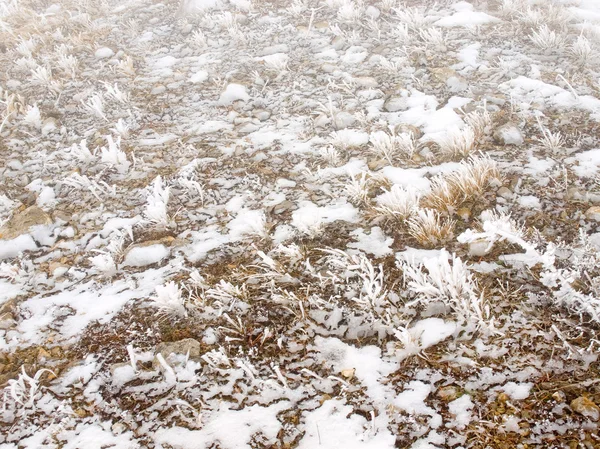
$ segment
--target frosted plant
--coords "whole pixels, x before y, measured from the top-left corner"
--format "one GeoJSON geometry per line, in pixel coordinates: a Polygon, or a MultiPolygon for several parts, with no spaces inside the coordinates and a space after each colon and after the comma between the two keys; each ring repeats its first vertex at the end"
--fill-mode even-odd
{"type": "Polygon", "coordinates": [[[370,178],[368,178],[366,172],[362,172],[359,176],[355,176],[354,174],[350,174],[350,178],[345,187],[345,191],[352,202],[356,204],[366,204],[369,199],[369,194],[370,178]]]}
{"type": "Polygon", "coordinates": [[[338,20],[343,23],[351,24],[358,23],[364,14],[365,9],[362,1],[358,0],[357,1],[351,0],[344,0],[338,10],[337,15],[338,20]]]}
{"type": "Polygon", "coordinates": [[[33,54],[37,48],[37,44],[33,38],[27,39],[21,38],[19,42],[15,48],[16,52],[27,58],[32,58],[33,54]]]}
{"type": "Polygon", "coordinates": [[[279,53],[281,54],[269,55],[264,57],[263,59],[267,67],[276,72],[280,74],[284,73],[288,71],[289,56],[287,54],[283,54],[279,53]]]}
{"type": "Polygon", "coordinates": [[[572,18],[571,12],[566,8],[561,5],[553,4],[549,2],[541,5],[545,6],[540,10],[543,17],[542,23],[546,24],[551,27],[557,29],[563,29],[567,27],[572,18]]]}
{"type": "Polygon", "coordinates": [[[408,233],[421,244],[427,247],[435,247],[446,241],[450,240],[453,236],[453,232],[455,223],[452,219],[442,218],[436,210],[428,209],[418,209],[408,220],[408,233]]]}
{"type": "Polygon", "coordinates": [[[191,35],[191,42],[196,48],[201,49],[205,48],[207,45],[207,39],[205,34],[200,30],[195,30],[191,35]]]}
{"type": "Polygon", "coordinates": [[[417,190],[411,187],[406,188],[395,183],[388,192],[386,191],[376,199],[377,205],[374,210],[379,214],[388,218],[401,220],[405,220],[411,216],[418,207],[420,199],[420,195],[417,190]]]}
{"type": "Polygon", "coordinates": [[[57,81],[53,79],[51,70],[42,66],[38,66],[30,70],[32,81],[35,83],[46,87],[47,89],[56,93],[61,92],[62,88],[61,84],[57,81]]]}
{"type": "Polygon", "coordinates": [[[222,29],[226,29],[230,37],[235,40],[241,42],[246,42],[246,37],[241,29],[237,20],[235,16],[231,12],[227,11],[226,12],[219,14],[214,15],[214,22],[222,29]]]}
{"type": "Polygon", "coordinates": [[[539,117],[536,117],[539,127],[542,133],[542,138],[535,138],[545,149],[553,152],[557,152],[563,147],[565,143],[565,139],[560,131],[554,132],[549,131],[546,127],[543,126],[539,117]]]}
{"type": "Polygon", "coordinates": [[[491,116],[487,110],[485,101],[483,107],[480,111],[474,111],[466,115],[464,118],[465,123],[474,130],[475,141],[479,142],[484,138],[487,132],[491,126],[492,122],[491,116]]]}
{"type": "Polygon", "coordinates": [[[77,173],[74,173],[63,179],[63,183],[76,189],[80,189],[89,190],[94,197],[100,201],[104,201],[100,195],[112,197],[116,196],[116,185],[110,186],[105,182],[103,181],[98,182],[90,179],[86,176],[83,176],[77,173]]]}
{"type": "Polygon", "coordinates": [[[69,74],[71,78],[75,78],[79,64],[79,62],[77,58],[71,55],[60,54],[57,63],[58,66],[62,69],[64,73],[69,74]]]}
{"type": "Polygon", "coordinates": [[[393,29],[391,33],[393,37],[398,43],[403,44],[408,43],[411,39],[411,34],[409,29],[409,25],[405,23],[400,23],[393,29]]]}
{"type": "Polygon", "coordinates": [[[496,162],[486,156],[472,156],[466,161],[462,161],[458,169],[450,173],[437,175],[430,180],[431,191],[423,198],[423,204],[442,212],[454,213],[459,206],[466,201],[482,194],[488,185],[499,179],[500,175],[496,162]]]}
{"type": "Polygon", "coordinates": [[[23,118],[24,123],[31,127],[38,129],[41,129],[42,125],[41,114],[37,104],[31,106],[27,106],[26,112],[23,118]]]}
{"type": "Polygon", "coordinates": [[[401,261],[400,266],[403,271],[406,286],[416,297],[413,301],[409,302],[407,306],[419,305],[423,306],[433,302],[441,302],[450,308],[462,319],[476,323],[480,326],[494,326],[489,306],[484,304],[482,296],[478,291],[478,286],[468,267],[460,258],[455,255],[450,256],[444,248],[437,257],[427,258],[421,263],[417,264],[412,261],[401,261]]]}
{"type": "Polygon", "coordinates": [[[475,132],[471,126],[467,125],[461,128],[455,127],[449,128],[445,134],[437,138],[436,142],[439,146],[442,153],[450,157],[465,156],[469,155],[474,150],[475,144],[475,132]]]}
{"type": "Polygon", "coordinates": [[[75,144],[75,143],[71,146],[69,151],[69,155],[74,157],[81,162],[86,163],[90,163],[95,160],[96,152],[95,150],[93,154],[88,148],[86,140],[83,138],[79,144],[75,144]]]}
{"type": "Polygon", "coordinates": [[[122,118],[119,118],[117,122],[115,123],[114,128],[110,129],[121,138],[126,139],[129,137],[130,127],[122,118]]]}
{"type": "Polygon", "coordinates": [[[497,167],[497,163],[487,156],[480,155],[478,156],[470,156],[467,161],[462,161],[458,169],[447,175],[446,180],[450,183],[463,194],[465,198],[470,198],[482,194],[487,186],[494,180],[500,179],[500,173],[497,167]]]}
{"type": "Polygon", "coordinates": [[[429,21],[424,14],[419,11],[416,7],[399,7],[393,9],[398,20],[403,23],[407,25],[411,30],[418,32],[428,27],[428,23],[429,21]]]}
{"type": "Polygon", "coordinates": [[[111,135],[106,136],[107,142],[107,146],[101,148],[101,161],[116,169],[121,173],[125,172],[129,169],[130,163],[127,159],[126,153],[121,150],[121,139],[119,136],[115,141],[111,135]]]}
{"type": "Polygon", "coordinates": [[[125,56],[121,61],[120,59],[117,65],[117,66],[120,71],[130,76],[135,76],[136,72],[134,67],[133,60],[130,56],[125,56]]]}
{"type": "Polygon", "coordinates": [[[360,281],[359,283],[360,291],[358,297],[354,295],[353,300],[362,307],[371,310],[377,309],[383,305],[387,297],[388,292],[385,288],[385,279],[382,265],[375,267],[367,256],[361,252],[351,255],[339,249],[322,249],[327,254],[326,263],[331,267],[341,272],[339,276],[332,272],[328,273],[331,277],[334,284],[337,284],[336,279],[342,279],[347,282],[357,277],[360,281]]]}
{"type": "Polygon", "coordinates": [[[381,0],[381,9],[384,11],[388,12],[393,10],[397,5],[397,0],[381,0]]]}
{"type": "Polygon", "coordinates": [[[320,160],[331,166],[336,167],[340,166],[342,162],[342,158],[339,152],[334,145],[328,145],[328,146],[320,148],[318,152],[318,156],[320,160]]]}
{"type": "Polygon", "coordinates": [[[505,16],[513,17],[520,14],[525,8],[526,4],[525,0],[502,0],[500,7],[501,14],[505,16]]]}
{"type": "Polygon", "coordinates": [[[292,0],[287,8],[288,13],[292,16],[295,17],[299,17],[303,15],[307,8],[307,6],[304,1],[305,0],[292,0]]]}
{"type": "Polygon", "coordinates": [[[406,327],[401,325],[394,329],[394,334],[395,338],[399,341],[408,355],[414,354],[418,354],[421,349],[420,341],[420,337],[415,335],[406,327]]]}
{"type": "Polygon", "coordinates": [[[577,59],[579,63],[584,64],[593,59],[595,55],[592,46],[590,42],[586,37],[581,34],[576,40],[569,48],[570,53],[577,59]]]}
{"type": "Polygon", "coordinates": [[[203,185],[197,181],[193,179],[181,176],[177,180],[177,182],[184,190],[188,198],[192,200],[197,200],[201,206],[203,206],[206,198],[206,192],[203,185]]]}
{"type": "Polygon", "coordinates": [[[529,6],[519,14],[519,18],[522,24],[526,27],[538,27],[544,24],[544,17],[541,11],[538,9],[529,6]]]}
{"type": "Polygon", "coordinates": [[[440,49],[445,49],[445,38],[443,33],[440,28],[431,27],[433,28],[420,29],[418,33],[420,38],[425,44],[425,45],[440,49]]]}
{"type": "Polygon", "coordinates": [[[21,273],[22,270],[16,265],[3,262],[0,265],[0,278],[5,278],[9,279],[14,282],[15,282],[25,273],[21,273]]]}
{"type": "Polygon", "coordinates": [[[111,86],[109,83],[104,83],[106,91],[105,96],[110,99],[114,99],[122,104],[127,104],[129,101],[129,94],[124,92],[120,90],[117,83],[111,86]]]}
{"type": "Polygon", "coordinates": [[[26,408],[36,410],[36,401],[42,398],[40,394],[41,390],[40,379],[44,373],[50,373],[56,377],[56,374],[52,371],[48,369],[39,369],[32,378],[26,372],[24,366],[21,366],[21,372],[16,379],[9,379],[7,387],[5,387],[4,401],[6,405],[7,399],[11,399],[14,403],[26,408]]]}
{"type": "MultiPolygon", "coordinates": [[[[30,71],[35,69],[39,66],[35,60],[36,59],[23,57],[18,59],[17,59],[14,63],[16,67],[23,71],[30,71]]],[[[37,82],[37,79],[32,81],[37,82]]]]}
{"type": "Polygon", "coordinates": [[[496,242],[505,241],[521,246],[530,255],[539,260],[540,255],[536,249],[535,246],[525,241],[524,236],[524,231],[508,214],[500,213],[493,211],[486,211],[481,214],[482,220],[482,231],[478,232],[470,229],[459,235],[457,239],[460,243],[467,244],[475,243],[480,244],[484,244],[487,246],[481,249],[480,253],[488,253],[496,242]]]}
{"type": "MultiPolygon", "coordinates": [[[[229,342],[238,341],[243,341],[248,334],[248,330],[247,328],[239,316],[235,316],[235,319],[231,318],[226,312],[221,316],[227,321],[228,327],[224,326],[219,326],[218,329],[226,334],[230,334],[225,336],[225,341],[229,342]]],[[[251,375],[253,375],[250,370],[251,375]]]]}
{"type": "Polygon", "coordinates": [[[399,136],[393,133],[389,134],[383,131],[379,131],[371,134],[370,139],[372,146],[372,152],[385,159],[390,165],[394,165],[394,160],[398,158],[407,159],[411,159],[418,148],[417,142],[412,133],[401,133],[399,136]]]}
{"type": "MultiPolygon", "coordinates": [[[[117,264],[123,259],[125,252],[125,234],[122,231],[118,232],[114,232],[111,234],[109,243],[104,250],[92,250],[99,254],[88,259],[92,264],[93,267],[98,273],[107,278],[114,276],[117,272],[117,264]]],[[[133,241],[132,229],[128,229],[130,240],[133,241]]]]}
{"type": "Polygon", "coordinates": [[[531,41],[539,48],[543,50],[554,50],[559,49],[563,47],[565,43],[565,37],[552,30],[546,25],[546,24],[542,25],[535,31],[530,36],[531,41]]]}
{"type": "Polygon", "coordinates": [[[218,306],[223,307],[221,308],[227,307],[229,311],[234,309],[238,301],[245,301],[248,297],[248,290],[246,284],[242,284],[241,286],[237,286],[225,280],[222,280],[213,287],[207,290],[204,295],[205,298],[216,302],[218,306]]]}
{"type": "Polygon", "coordinates": [[[115,275],[117,271],[117,266],[112,254],[103,251],[95,250],[101,254],[88,258],[96,272],[107,278],[109,278],[115,275]]]}
{"type": "Polygon", "coordinates": [[[185,299],[179,286],[173,281],[169,281],[163,285],[159,285],[155,287],[155,295],[151,298],[153,306],[159,308],[160,312],[165,315],[187,316],[187,312],[185,306],[185,299]]]}
{"type": "Polygon", "coordinates": [[[108,122],[108,120],[104,112],[104,105],[101,96],[97,94],[93,94],[92,96],[87,99],[87,101],[81,100],[82,104],[87,111],[90,112],[97,117],[102,119],[108,122]]]}
{"type": "Polygon", "coordinates": [[[143,215],[147,222],[160,226],[166,227],[173,224],[173,219],[168,214],[167,209],[170,196],[170,187],[164,185],[161,176],[157,176],[153,182],[151,187],[147,195],[147,201],[143,215]]]}

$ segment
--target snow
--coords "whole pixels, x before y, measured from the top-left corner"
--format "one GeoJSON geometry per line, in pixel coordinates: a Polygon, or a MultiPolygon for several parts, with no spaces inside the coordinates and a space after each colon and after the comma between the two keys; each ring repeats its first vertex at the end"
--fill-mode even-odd
{"type": "Polygon", "coordinates": [[[0,240],[0,261],[16,257],[21,253],[28,251],[34,251],[38,249],[38,246],[33,239],[31,235],[27,234],[18,236],[14,239],[10,240],[0,240]]]}
{"type": "Polygon", "coordinates": [[[508,382],[500,388],[513,400],[521,400],[525,399],[529,397],[530,391],[533,386],[533,383],[522,383],[508,382]]]}
{"type": "Polygon", "coordinates": [[[379,227],[372,227],[369,234],[366,234],[363,229],[358,229],[350,233],[358,240],[355,242],[348,243],[348,247],[361,250],[378,258],[385,256],[392,253],[392,250],[390,246],[393,242],[393,238],[387,237],[379,227]]]}
{"type": "Polygon", "coordinates": [[[473,27],[499,22],[500,19],[485,13],[481,12],[464,10],[457,12],[450,16],[442,18],[434,23],[435,25],[443,27],[462,27],[475,28],[473,27]]]}
{"type": "Polygon", "coordinates": [[[578,164],[573,167],[573,169],[577,174],[577,175],[581,177],[591,177],[595,176],[598,172],[600,168],[600,149],[592,149],[578,153],[574,157],[578,164]]]}
{"type": "Polygon", "coordinates": [[[166,258],[170,254],[170,250],[162,244],[155,244],[153,245],[135,247],[129,250],[123,262],[124,267],[130,266],[133,267],[142,267],[160,262],[166,258]]]}
{"type": "Polygon", "coordinates": [[[236,83],[232,83],[227,85],[226,89],[222,92],[219,98],[218,104],[222,106],[226,106],[230,105],[236,101],[246,101],[250,100],[250,96],[248,94],[245,86],[236,83]]]}
{"type": "Polygon", "coordinates": [[[337,221],[356,222],[358,219],[358,214],[356,209],[352,204],[343,202],[335,203],[326,206],[320,207],[309,201],[300,202],[298,209],[292,213],[292,225],[302,232],[310,234],[323,225],[337,221]]]}
{"type": "Polygon", "coordinates": [[[470,395],[466,394],[456,399],[448,404],[448,408],[449,412],[453,415],[454,419],[452,426],[460,430],[464,429],[471,421],[472,417],[472,410],[474,405],[471,399],[470,395]]]}
{"type": "Polygon", "coordinates": [[[527,208],[536,209],[541,209],[541,203],[538,197],[531,195],[523,195],[525,196],[520,196],[518,199],[518,203],[522,206],[527,208]]]}
{"type": "Polygon", "coordinates": [[[208,72],[204,70],[199,70],[192,75],[189,80],[193,83],[203,83],[208,80],[209,76],[208,72]]]}
{"type": "Polygon", "coordinates": [[[66,442],[61,446],[65,449],[76,449],[84,447],[91,449],[103,449],[109,447],[128,449],[137,449],[142,447],[132,439],[133,434],[130,430],[115,436],[110,429],[112,424],[111,422],[103,422],[98,424],[79,424],[75,430],[60,432],[57,437],[61,441],[66,442]]]}
{"type": "Polygon", "coordinates": [[[432,386],[421,381],[411,381],[406,386],[406,387],[402,393],[398,394],[394,400],[394,406],[410,414],[419,415],[427,415],[431,416],[435,415],[435,411],[424,402],[428,397],[432,391],[432,386]]]}
{"type": "Polygon", "coordinates": [[[312,449],[316,447],[357,449],[383,449],[395,447],[395,437],[386,428],[377,428],[376,433],[366,430],[370,425],[365,418],[355,413],[352,407],[339,398],[325,401],[317,410],[303,412],[304,427],[306,432],[298,444],[298,449],[312,449]]]}
{"type": "Polygon", "coordinates": [[[439,318],[426,318],[428,319],[421,320],[411,327],[409,331],[414,337],[420,340],[419,348],[422,350],[426,349],[439,343],[454,334],[457,328],[456,323],[451,321],[445,321],[439,318]]]}
{"type": "Polygon", "coordinates": [[[263,407],[257,404],[246,407],[240,410],[231,409],[228,403],[222,402],[219,409],[208,413],[201,430],[191,430],[176,426],[159,430],[154,434],[154,439],[157,444],[169,445],[175,449],[204,449],[217,443],[222,449],[250,449],[252,436],[259,433],[265,444],[274,444],[276,436],[281,428],[281,424],[277,418],[278,413],[289,408],[290,404],[285,401],[281,401],[267,407],[263,407]]]}
{"type": "Polygon", "coordinates": [[[0,279],[0,305],[9,300],[10,300],[18,295],[22,292],[22,287],[17,284],[12,284],[7,281],[3,279],[0,279]]]}
{"type": "Polygon", "coordinates": [[[53,323],[67,339],[75,337],[81,333],[89,323],[96,321],[104,323],[111,319],[131,299],[143,297],[153,291],[155,285],[159,284],[162,279],[161,270],[149,270],[135,277],[142,283],[139,288],[133,288],[132,282],[124,281],[117,281],[107,286],[98,286],[92,281],[80,284],[71,289],[62,291],[48,296],[35,296],[22,303],[21,307],[30,315],[18,324],[23,341],[34,343],[42,341],[44,337],[44,330],[53,323]],[[56,324],[57,316],[65,317],[61,324],[56,324]]]}

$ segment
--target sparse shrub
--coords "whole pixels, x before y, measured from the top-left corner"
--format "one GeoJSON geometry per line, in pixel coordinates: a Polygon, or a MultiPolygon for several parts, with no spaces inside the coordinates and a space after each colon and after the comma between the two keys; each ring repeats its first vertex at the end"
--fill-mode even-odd
{"type": "Polygon", "coordinates": [[[453,233],[455,222],[448,218],[442,218],[436,210],[428,209],[418,209],[408,220],[408,233],[422,245],[428,247],[435,247],[449,240],[453,237],[453,233]]]}
{"type": "Polygon", "coordinates": [[[405,188],[394,183],[391,188],[376,198],[377,206],[374,208],[377,214],[392,219],[405,220],[411,216],[418,207],[420,199],[420,195],[416,189],[412,188],[405,188]]]}
{"type": "Polygon", "coordinates": [[[483,327],[493,327],[493,321],[489,307],[485,302],[476,282],[468,267],[460,258],[455,255],[450,256],[446,250],[441,250],[438,257],[429,258],[418,264],[408,261],[401,261],[400,266],[403,271],[406,287],[417,297],[406,305],[417,305],[424,306],[432,302],[441,302],[457,314],[459,318],[483,327]]]}

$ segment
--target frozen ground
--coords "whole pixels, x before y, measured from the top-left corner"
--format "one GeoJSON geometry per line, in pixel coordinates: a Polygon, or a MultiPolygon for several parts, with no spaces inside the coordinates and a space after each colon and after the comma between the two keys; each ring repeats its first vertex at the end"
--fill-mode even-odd
{"type": "Polygon", "coordinates": [[[1,448],[162,448],[166,449],[317,448],[599,448],[600,388],[597,333],[600,322],[600,3],[592,0],[380,1],[325,0],[191,0],[182,4],[149,0],[59,1],[0,0],[0,325],[1,448]]]}

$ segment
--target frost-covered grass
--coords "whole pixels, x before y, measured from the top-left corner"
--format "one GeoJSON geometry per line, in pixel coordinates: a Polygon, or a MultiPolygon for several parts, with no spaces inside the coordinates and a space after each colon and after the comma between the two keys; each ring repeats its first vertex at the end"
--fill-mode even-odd
{"type": "Polygon", "coordinates": [[[600,118],[599,8],[594,1],[550,1],[426,2],[387,0],[231,0],[42,2],[0,1],[0,388],[0,446],[10,449],[103,447],[126,448],[362,448],[597,447],[600,302],[600,211],[598,122],[600,118]]]}

